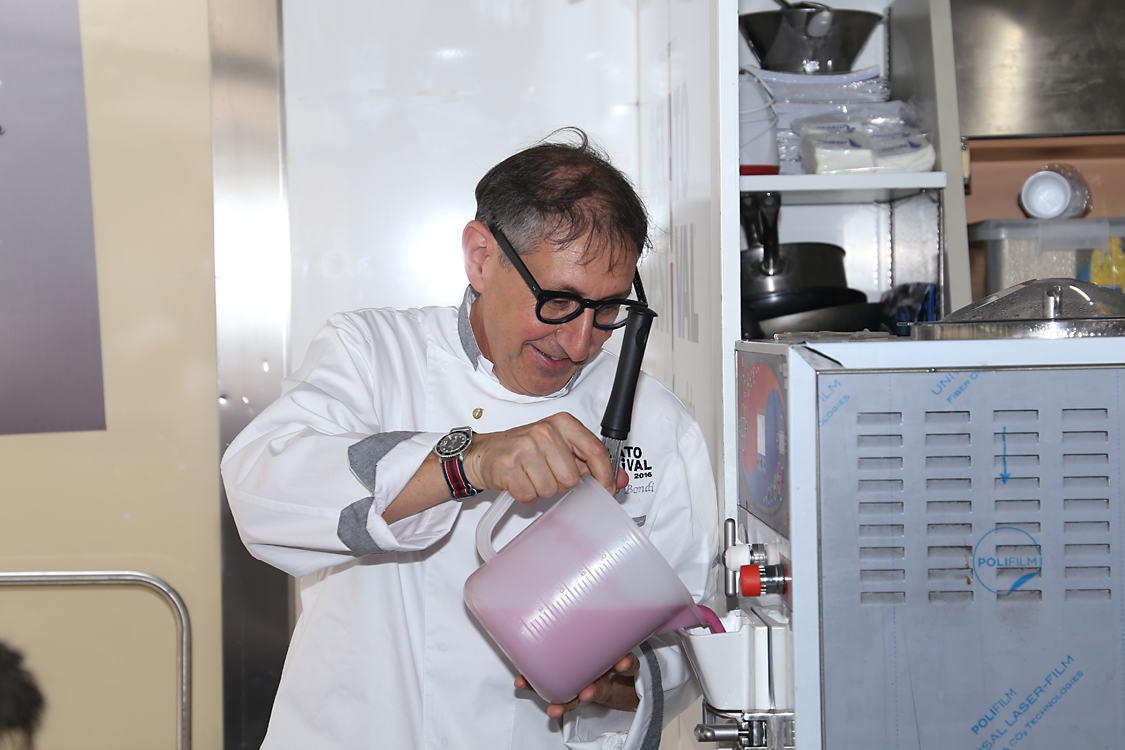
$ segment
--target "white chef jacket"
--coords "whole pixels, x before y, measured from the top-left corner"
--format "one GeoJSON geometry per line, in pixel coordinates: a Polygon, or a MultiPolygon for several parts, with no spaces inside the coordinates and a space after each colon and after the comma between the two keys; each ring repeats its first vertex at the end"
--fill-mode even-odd
{"type": "MultiPolygon", "coordinates": [[[[463,582],[481,563],[475,548],[474,528],[496,493],[486,491],[462,502],[451,501],[389,525],[380,517],[445,432],[465,424],[480,432],[502,431],[566,410],[597,434],[615,374],[617,358],[603,351],[558,393],[543,398],[516,394],[502,386],[478,348],[468,320],[472,289],[460,308],[372,309],[335,315],[313,341],[302,367],[284,381],[282,397],[267,408],[232,442],[221,463],[227,495],[243,541],[254,556],[300,578],[301,612],[291,643],[263,749],[480,748],[657,748],[660,726],[650,727],[654,712],[670,719],[694,700],[698,690],[674,635],[655,636],[638,651],[643,666],[637,682],[641,705],[635,714],[586,704],[559,721],[548,720],[543,699],[512,687],[516,673],[463,603],[463,582]]],[[[653,378],[641,374],[624,462],[631,484],[618,495],[624,507],[673,566],[697,602],[710,596],[717,539],[717,497],[702,431],[676,398],[653,378]]],[[[530,506],[515,506],[493,536],[498,550],[552,502],[542,500],[530,506]]]]}

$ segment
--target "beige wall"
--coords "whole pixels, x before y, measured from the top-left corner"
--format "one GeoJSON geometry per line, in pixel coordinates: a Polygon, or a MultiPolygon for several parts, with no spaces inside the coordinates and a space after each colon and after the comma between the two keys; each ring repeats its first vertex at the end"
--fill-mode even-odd
{"type": "MultiPolygon", "coordinates": [[[[193,621],[194,747],[221,748],[219,498],[207,0],[80,0],[93,192],[107,427],[104,432],[0,436],[0,571],[130,569],[162,577],[183,596],[193,621]]],[[[176,631],[172,610],[155,592],[131,588],[0,588],[0,636],[23,650],[47,697],[48,710],[38,746],[42,750],[65,748],[173,748],[177,742],[176,631]]]]}

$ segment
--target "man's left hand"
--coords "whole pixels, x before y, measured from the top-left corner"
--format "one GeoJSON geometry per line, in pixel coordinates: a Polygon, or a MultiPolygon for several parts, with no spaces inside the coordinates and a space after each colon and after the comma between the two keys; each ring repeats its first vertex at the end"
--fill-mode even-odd
{"type": "MultiPolygon", "coordinates": [[[[607,672],[581,691],[575,699],[565,704],[551,703],[547,712],[550,718],[557,719],[577,707],[582,703],[597,703],[614,709],[626,711],[635,711],[640,701],[635,690],[635,678],[640,666],[637,658],[631,653],[623,657],[607,672]]],[[[521,675],[516,678],[515,687],[519,689],[531,689],[526,679],[521,675]]]]}

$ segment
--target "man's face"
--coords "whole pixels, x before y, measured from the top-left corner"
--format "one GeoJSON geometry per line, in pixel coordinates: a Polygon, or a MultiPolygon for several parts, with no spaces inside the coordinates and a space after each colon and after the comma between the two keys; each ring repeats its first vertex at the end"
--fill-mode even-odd
{"type": "MultiPolygon", "coordinates": [[[[499,261],[502,254],[493,237],[481,225],[483,241],[488,244],[477,280],[470,269],[470,280],[481,295],[472,307],[470,320],[482,354],[492,362],[496,376],[507,389],[525,395],[548,395],[561,389],[577,371],[597,354],[612,332],[593,327],[593,310],[586,309],[577,319],[558,325],[542,323],[536,316],[536,299],[516,269],[499,261]]],[[[633,252],[611,269],[609,251],[591,260],[583,257],[585,242],[581,241],[558,249],[543,242],[536,251],[521,256],[536,281],[545,290],[570,292],[592,300],[630,297],[637,253],[633,252]]]]}

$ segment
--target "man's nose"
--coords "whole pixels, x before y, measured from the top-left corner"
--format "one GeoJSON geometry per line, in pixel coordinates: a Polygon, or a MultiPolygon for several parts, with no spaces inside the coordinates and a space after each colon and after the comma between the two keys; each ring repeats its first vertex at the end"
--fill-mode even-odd
{"type": "Polygon", "coordinates": [[[576,362],[586,361],[591,352],[593,332],[594,313],[593,309],[585,309],[579,317],[560,325],[556,336],[556,340],[564,350],[568,358],[576,362]]]}

